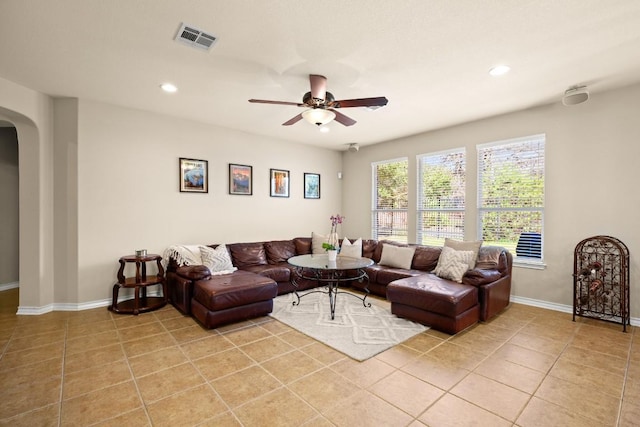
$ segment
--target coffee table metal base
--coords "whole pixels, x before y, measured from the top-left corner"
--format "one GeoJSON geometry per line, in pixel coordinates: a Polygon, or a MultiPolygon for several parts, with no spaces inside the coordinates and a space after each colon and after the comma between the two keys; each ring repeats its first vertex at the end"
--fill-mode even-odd
{"type": "MultiPolygon", "coordinates": [[[[309,269],[300,268],[296,268],[296,277],[308,280],[315,280],[322,283],[326,283],[323,290],[313,290],[300,294],[295,288],[294,291],[297,299],[291,304],[296,305],[300,305],[300,300],[305,296],[314,293],[323,293],[328,294],[330,305],[331,320],[335,320],[335,315],[336,299],[338,294],[345,294],[361,300],[364,307],[371,307],[371,303],[367,302],[366,299],[369,294],[368,286],[369,278],[365,271],[361,269],[357,269],[357,275],[353,276],[345,276],[345,271],[336,270],[332,271],[325,271],[326,277],[319,270],[314,270],[315,275],[304,274],[309,269]],[[364,289],[365,293],[364,298],[349,292],[339,291],[339,284],[354,281],[358,281],[362,282],[366,280],[367,284],[364,289]]],[[[297,288],[295,277],[292,283],[297,288]]]]}

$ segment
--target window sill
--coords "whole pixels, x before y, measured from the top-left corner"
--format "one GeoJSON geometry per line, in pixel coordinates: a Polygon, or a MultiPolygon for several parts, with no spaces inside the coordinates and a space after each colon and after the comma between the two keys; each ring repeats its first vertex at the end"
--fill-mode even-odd
{"type": "Polygon", "coordinates": [[[542,270],[546,269],[546,263],[540,260],[515,259],[514,257],[513,264],[514,267],[525,268],[531,269],[542,270]]]}

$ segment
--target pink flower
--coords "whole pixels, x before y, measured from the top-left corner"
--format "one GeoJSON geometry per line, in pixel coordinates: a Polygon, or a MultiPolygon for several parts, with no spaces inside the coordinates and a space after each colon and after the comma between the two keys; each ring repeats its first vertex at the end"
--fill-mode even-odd
{"type": "Polygon", "coordinates": [[[332,223],[332,227],[334,227],[339,224],[343,224],[342,223],[345,217],[340,215],[341,214],[331,215],[330,219],[332,223]]]}

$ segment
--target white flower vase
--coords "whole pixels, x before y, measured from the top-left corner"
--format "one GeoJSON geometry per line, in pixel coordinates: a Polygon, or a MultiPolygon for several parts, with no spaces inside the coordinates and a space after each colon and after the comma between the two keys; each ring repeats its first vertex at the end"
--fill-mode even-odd
{"type": "Polygon", "coordinates": [[[338,250],[337,252],[337,250],[327,250],[328,260],[330,261],[334,261],[334,263],[337,259],[338,250]]]}
{"type": "Polygon", "coordinates": [[[334,233],[330,233],[328,237],[328,243],[334,247],[334,248],[338,249],[339,245],[339,238],[337,232],[332,232],[334,233]]]}

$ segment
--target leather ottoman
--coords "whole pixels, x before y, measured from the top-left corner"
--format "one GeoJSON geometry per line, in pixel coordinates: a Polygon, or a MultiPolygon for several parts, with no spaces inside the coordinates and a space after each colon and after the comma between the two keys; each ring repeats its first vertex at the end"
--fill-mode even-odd
{"type": "Polygon", "coordinates": [[[212,276],[206,279],[199,280],[194,283],[193,296],[191,302],[191,314],[207,328],[214,328],[225,324],[244,320],[265,315],[271,312],[273,308],[273,301],[278,291],[277,283],[270,278],[246,271],[238,270],[231,274],[212,276]]]}
{"type": "Polygon", "coordinates": [[[391,303],[391,312],[398,316],[432,327],[437,330],[451,334],[455,334],[478,322],[479,316],[478,292],[476,287],[469,285],[455,283],[431,274],[392,281],[387,287],[387,298],[391,303]]]}

